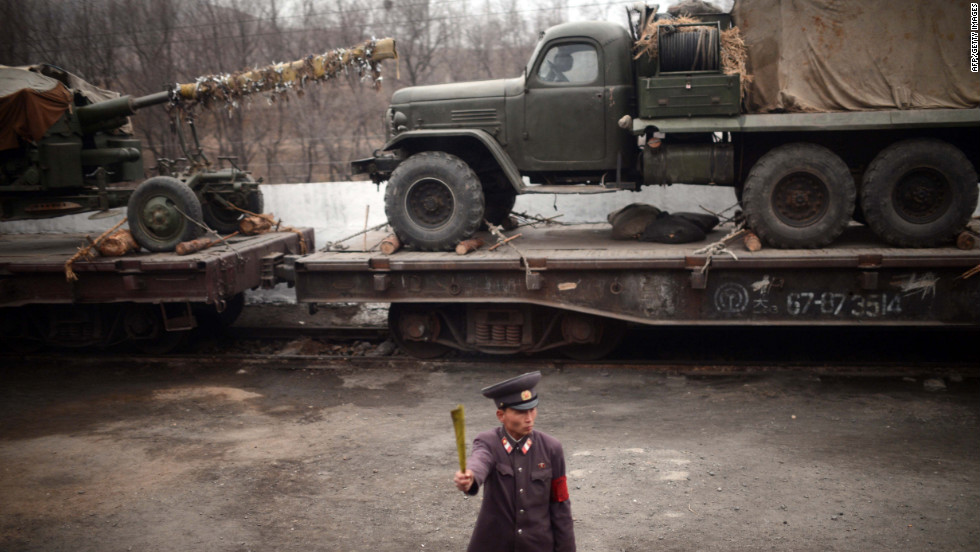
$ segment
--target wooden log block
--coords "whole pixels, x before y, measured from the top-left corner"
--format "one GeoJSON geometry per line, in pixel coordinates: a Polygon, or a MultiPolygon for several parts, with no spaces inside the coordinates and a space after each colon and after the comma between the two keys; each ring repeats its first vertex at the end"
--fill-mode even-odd
{"type": "Polygon", "coordinates": [[[748,251],[754,252],[758,251],[762,249],[762,245],[761,241],[756,234],[749,232],[744,236],[743,241],[745,246],[748,251]]]}
{"type": "Polygon", "coordinates": [[[267,232],[271,229],[273,222],[265,216],[246,216],[239,222],[239,231],[245,235],[255,235],[267,232]]]}
{"type": "Polygon", "coordinates": [[[972,232],[968,231],[964,231],[959,234],[956,243],[958,248],[962,250],[970,250],[975,248],[978,240],[978,236],[972,232]]]}
{"type": "Polygon", "coordinates": [[[475,238],[471,239],[462,241],[457,245],[455,250],[458,255],[464,255],[479,248],[484,245],[484,241],[479,238],[475,238]]]}
{"type": "Polygon", "coordinates": [[[205,239],[203,238],[180,243],[176,246],[175,250],[178,255],[188,255],[208,248],[223,242],[239,233],[237,231],[223,238],[216,240],[205,239]]]}
{"type": "Polygon", "coordinates": [[[391,255],[398,251],[402,245],[400,241],[396,235],[392,234],[383,239],[380,244],[380,248],[382,253],[386,255],[391,255]]]}
{"type": "Polygon", "coordinates": [[[129,229],[122,229],[108,236],[98,245],[98,249],[101,255],[105,257],[109,257],[122,256],[132,251],[137,251],[140,249],[129,229]]]}

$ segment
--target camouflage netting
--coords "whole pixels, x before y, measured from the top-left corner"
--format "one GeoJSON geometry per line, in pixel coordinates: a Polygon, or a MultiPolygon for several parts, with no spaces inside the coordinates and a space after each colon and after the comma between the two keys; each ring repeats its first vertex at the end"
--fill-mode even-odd
{"type": "Polygon", "coordinates": [[[378,90],[382,81],[380,65],[384,59],[398,59],[394,40],[390,38],[369,40],[353,48],[333,50],[319,55],[311,55],[301,60],[228,74],[219,74],[200,77],[193,83],[176,85],[176,95],[185,107],[200,105],[206,108],[223,103],[229,108],[239,108],[248,95],[266,93],[270,103],[278,98],[285,98],[291,90],[302,96],[304,86],[309,82],[318,82],[349,75],[371,80],[378,90]]]}

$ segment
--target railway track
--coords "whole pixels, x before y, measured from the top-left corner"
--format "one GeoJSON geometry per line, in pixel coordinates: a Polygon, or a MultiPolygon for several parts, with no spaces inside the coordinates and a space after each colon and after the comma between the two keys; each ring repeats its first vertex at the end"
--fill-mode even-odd
{"type": "Polygon", "coordinates": [[[641,370],[689,376],[742,376],[799,372],[822,377],[911,377],[980,378],[980,368],[968,346],[976,341],[977,329],[923,333],[922,329],[895,329],[890,332],[859,333],[844,341],[837,332],[807,330],[766,332],[759,329],[740,332],[677,328],[655,332],[671,346],[652,351],[650,331],[631,331],[624,346],[610,358],[593,361],[580,361],[549,354],[525,356],[500,356],[451,352],[446,358],[419,360],[396,350],[381,351],[388,332],[381,328],[250,328],[233,330],[215,343],[193,343],[185,353],[160,355],[137,354],[126,350],[72,350],[46,351],[28,355],[0,355],[5,366],[70,366],[74,368],[134,368],[195,367],[276,370],[353,370],[426,368],[436,370],[559,370],[570,368],[597,370],[641,370]],[[327,344],[313,353],[296,352],[285,345],[306,340],[327,344]],[[759,333],[766,333],[769,347],[758,347],[759,333]],[[811,338],[804,348],[798,341],[804,336],[811,338]]]}
{"type": "Polygon", "coordinates": [[[61,366],[68,362],[72,369],[124,369],[137,368],[149,370],[192,366],[196,368],[295,371],[401,369],[423,368],[440,371],[473,370],[505,370],[509,372],[540,370],[588,369],[600,372],[616,370],[636,370],[691,377],[742,377],[781,374],[803,374],[824,378],[948,378],[954,381],[980,378],[980,370],[967,363],[957,364],[884,362],[842,365],[793,364],[770,362],[708,363],[665,361],[651,362],[629,361],[596,361],[588,362],[557,359],[515,359],[457,358],[442,360],[420,360],[409,357],[364,357],[309,355],[182,355],[160,356],[112,355],[67,353],[63,354],[31,355],[22,359],[33,366],[61,366]]]}

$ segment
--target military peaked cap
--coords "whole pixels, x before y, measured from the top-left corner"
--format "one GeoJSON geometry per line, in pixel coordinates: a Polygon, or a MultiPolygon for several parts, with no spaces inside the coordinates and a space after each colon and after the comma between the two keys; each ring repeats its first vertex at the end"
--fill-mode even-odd
{"type": "Polygon", "coordinates": [[[538,398],[535,388],[541,377],[539,370],[514,377],[482,389],[481,393],[494,401],[495,405],[498,409],[511,408],[519,410],[529,410],[537,406],[538,398]]]}

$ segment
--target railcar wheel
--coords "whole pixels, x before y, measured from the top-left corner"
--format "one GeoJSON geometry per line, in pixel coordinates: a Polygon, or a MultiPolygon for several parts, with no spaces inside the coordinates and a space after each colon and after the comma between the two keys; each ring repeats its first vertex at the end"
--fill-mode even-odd
{"type": "Polygon", "coordinates": [[[388,325],[391,336],[400,349],[410,356],[421,359],[431,359],[443,357],[451,350],[448,346],[434,342],[440,337],[441,326],[438,315],[433,310],[418,306],[393,303],[389,309],[388,325]]]}
{"type": "Polygon", "coordinates": [[[218,311],[218,306],[213,304],[199,304],[194,306],[194,315],[197,320],[199,329],[203,330],[208,333],[217,335],[231,327],[239,317],[244,310],[245,300],[244,293],[239,293],[226,300],[223,306],[223,310],[218,311]]]}
{"type": "Polygon", "coordinates": [[[18,308],[0,309],[0,347],[6,351],[23,354],[38,352],[45,346],[45,340],[43,334],[37,327],[27,308],[18,308]]]}
{"type": "Polygon", "coordinates": [[[828,245],[842,233],[852,218],[856,193],[853,177],[843,160],[827,148],[815,144],[795,143],[777,147],[762,156],[751,170],[746,180],[742,200],[749,227],[770,245],[779,248],[816,248],[828,245]]]}
{"type": "Polygon", "coordinates": [[[141,304],[130,306],[123,315],[123,326],[127,336],[136,348],[147,354],[159,355],[172,352],[180,348],[185,342],[190,332],[185,330],[168,332],[158,305],[141,304]]]}
{"type": "Polygon", "coordinates": [[[958,232],[965,227],[977,205],[978,197],[977,174],[968,158],[954,145],[935,139],[914,139],[896,143],[886,148],[873,160],[864,176],[860,201],[867,223],[878,236],[890,244],[902,247],[931,247],[952,241],[958,232]]]}
{"type": "Polygon", "coordinates": [[[200,235],[201,229],[194,221],[198,223],[202,222],[202,207],[197,197],[189,187],[174,177],[159,176],[148,179],[139,185],[129,199],[127,211],[129,226],[134,238],[140,246],[147,250],[156,252],[173,251],[179,243],[191,240],[200,235]]]}
{"type": "Polygon", "coordinates": [[[575,313],[563,316],[561,324],[562,335],[566,340],[578,343],[571,345],[566,345],[560,349],[561,353],[574,360],[585,361],[597,360],[605,357],[619,346],[624,336],[626,325],[623,321],[575,313]]]}
{"type": "MultiPolygon", "coordinates": [[[[238,230],[240,220],[245,216],[242,212],[235,209],[228,208],[213,196],[220,194],[214,193],[211,198],[205,197],[200,198],[203,214],[203,219],[206,224],[220,234],[229,234],[238,230]]],[[[256,189],[252,191],[236,193],[224,197],[225,200],[235,206],[260,215],[264,208],[264,200],[262,192],[256,189]]]]}
{"type": "Polygon", "coordinates": [[[385,210],[389,222],[402,242],[420,249],[436,251],[453,249],[459,242],[470,237],[479,228],[484,216],[484,197],[479,180],[471,168],[458,157],[442,152],[424,152],[412,156],[397,167],[390,177],[385,195],[385,210]]]}

